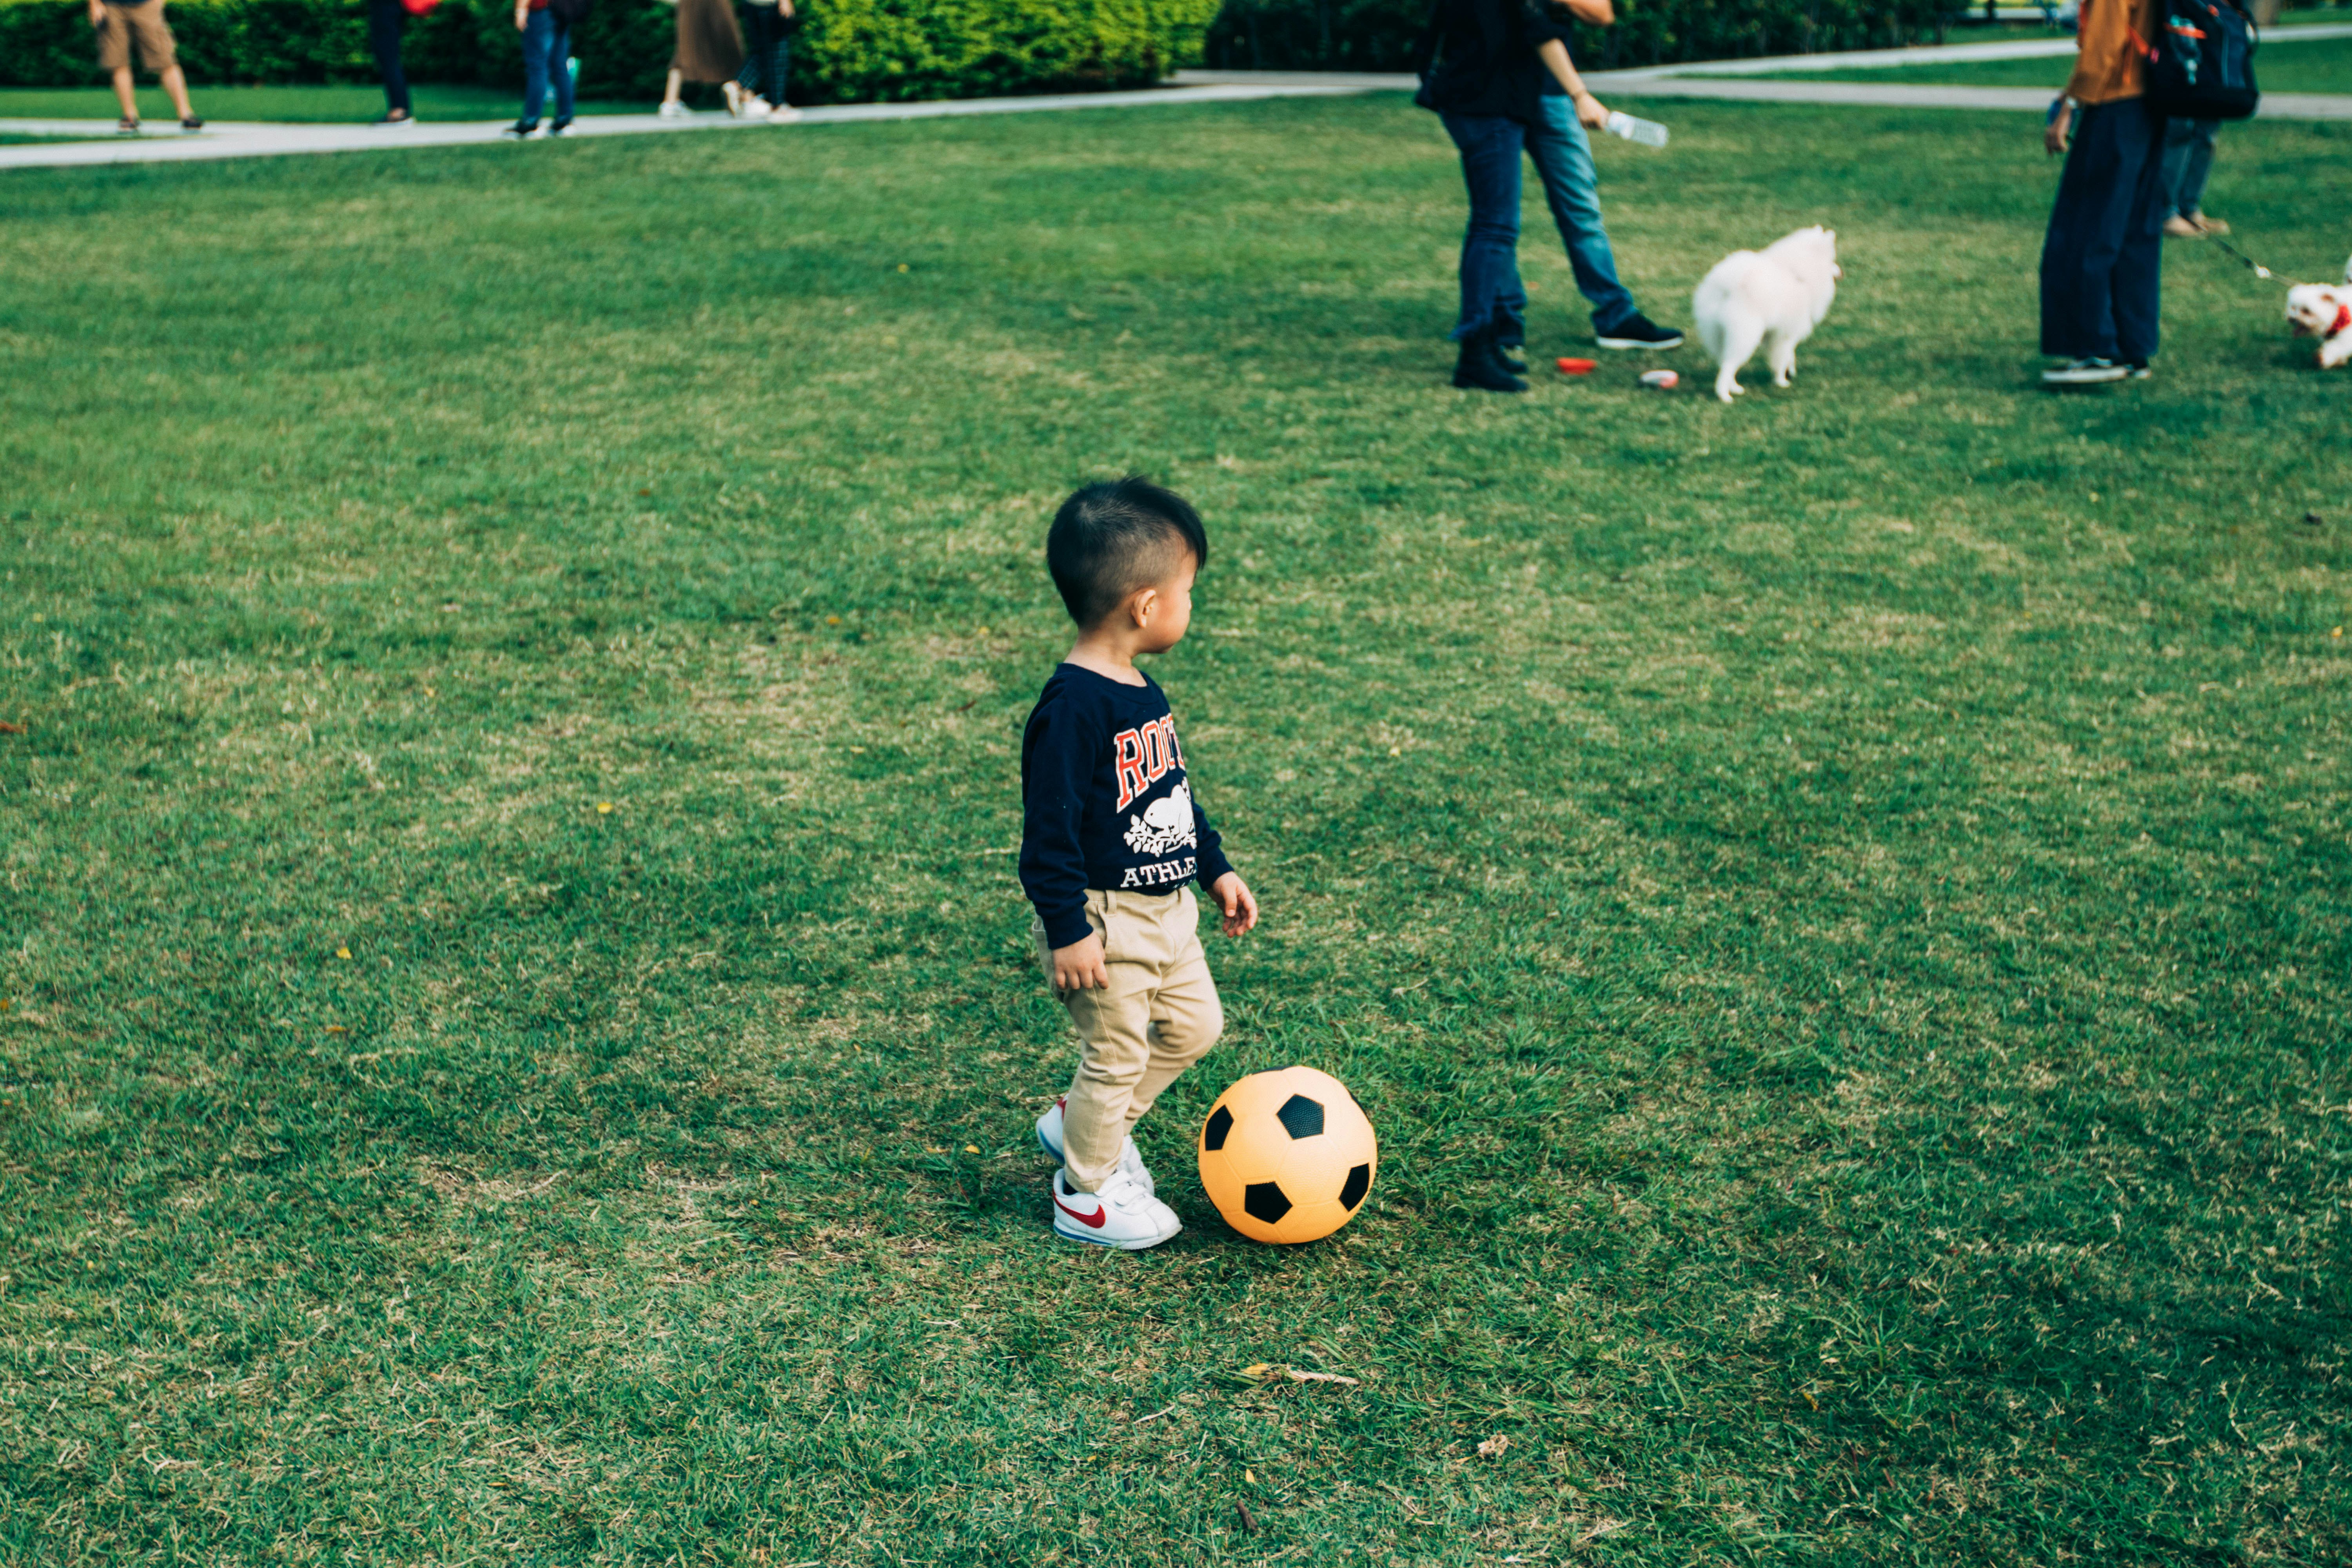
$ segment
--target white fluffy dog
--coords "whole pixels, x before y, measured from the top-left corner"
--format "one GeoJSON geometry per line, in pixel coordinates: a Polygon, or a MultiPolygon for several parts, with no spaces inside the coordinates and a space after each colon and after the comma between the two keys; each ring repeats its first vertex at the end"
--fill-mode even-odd
{"type": "Polygon", "coordinates": [[[2321,369],[2337,368],[2352,361],[2352,260],[2347,260],[2344,286],[2309,284],[2294,286],[2288,292],[2284,314],[2297,334],[2318,337],[2317,362],[2321,369]]]}
{"type": "Polygon", "coordinates": [[[1743,250],[1732,253],[1710,270],[1694,292],[1693,306],[1698,337],[1719,368],[1714,387],[1717,397],[1727,403],[1745,390],[1735,377],[1760,344],[1777,385],[1786,387],[1792,380],[1795,349],[1827,315],[1842,270],[1836,261],[1834,231],[1817,226],[1794,231],[1760,252],[1743,250]]]}

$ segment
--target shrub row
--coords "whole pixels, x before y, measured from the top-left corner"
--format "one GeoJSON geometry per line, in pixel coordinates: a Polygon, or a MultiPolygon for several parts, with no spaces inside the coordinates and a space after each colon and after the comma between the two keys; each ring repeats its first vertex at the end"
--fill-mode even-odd
{"type": "MultiPolygon", "coordinates": [[[[1618,24],[1609,28],[1581,28],[1572,50],[1580,64],[1596,68],[1901,45],[1942,37],[1944,28],[1969,8],[1963,0],[1617,0],[1618,24]]],[[[1430,0],[1228,0],[1205,40],[1206,62],[1214,68],[1401,71],[1412,68],[1415,45],[1431,13],[1430,0]]]]}
{"type": "MultiPolygon", "coordinates": [[[[806,25],[794,40],[793,100],[800,102],[865,101],[1017,94],[1072,88],[1145,85],[1196,59],[1219,0],[806,0],[806,25]]],[[[369,82],[377,79],[360,0],[171,0],[166,15],[190,79],[203,84],[369,82]]],[[[509,0],[445,0],[437,10],[407,25],[403,60],[413,81],[504,86],[519,84],[522,74],[509,0]]],[[[672,54],[676,12],[657,0],[598,0],[575,37],[583,96],[656,97],[672,54]]],[[[0,0],[0,86],[58,86],[100,81],[85,0],[0,0]]]]}

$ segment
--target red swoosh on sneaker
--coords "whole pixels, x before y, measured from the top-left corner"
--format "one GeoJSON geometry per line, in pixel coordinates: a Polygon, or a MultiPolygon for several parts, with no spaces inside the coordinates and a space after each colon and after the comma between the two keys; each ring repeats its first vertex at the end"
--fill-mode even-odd
{"type": "Polygon", "coordinates": [[[1097,1212],[1091,1216],[1082,1214],[1063,1204],[1056,1195],[1054,1200],[1057,1208],[1079,1222],[1091,1227],[1101,1228],[1107,1222],[1107,1210],[1098,1203],[1097,1212]]]}

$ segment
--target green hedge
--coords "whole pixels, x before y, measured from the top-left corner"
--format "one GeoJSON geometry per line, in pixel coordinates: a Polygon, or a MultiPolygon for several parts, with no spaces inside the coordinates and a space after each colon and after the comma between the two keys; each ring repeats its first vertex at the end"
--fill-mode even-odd
{"type": "MultiPolygon", "coordinates": [[[[1144,85],[1196,60],[1219,0],[805,0],[806,25],[794,40],[793,100],[805,103],[1008,95],[1071,88],[1144,85]]],[[[166,15],[189,78],[199,84],[373,82],[376,77],[360,0],[171,0],[166,15]]],[[[436,12],[408,23],[403,58],[412,80],[511,87],[522,79],[510,0],[446,0],[436,12]]],[[[583,96],[657,97],[673,48],[675,10],[654,0],[597,0],[575,38],[583,96]]],[[[99,82],[85,0],[0,0],[0,86],[56,86],[99,82]]]]}
{"type": "MultiPolygon", "coordinates": [[[[1968,8],[1962,0],[1617,0],[1618,24],[1609,28],[1580,27],[1572,50],[1580,66],[1596,68],[1901,45],[1941,37],[1944,28],[1968,8]]],[[[1410,69],[1416,41],[1431,12],[1430,0],[1228,0],[1208,34],[1204,53],[1209,66],[1232,69],[1273,68],[1399,71],[1410,69]]]]}

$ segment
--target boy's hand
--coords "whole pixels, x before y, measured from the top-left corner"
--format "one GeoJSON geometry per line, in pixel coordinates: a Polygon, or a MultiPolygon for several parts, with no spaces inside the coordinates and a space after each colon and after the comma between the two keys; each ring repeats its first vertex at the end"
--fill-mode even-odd
{"type": "Polygon", "coordinates": [[[1237,873],[1229,871],[1218,879],[1210,890],[1223,911],[1222,927],[1227,937],[1239,937],[1254,928],[1258,919],[1258,906],[1254,895],[1237,873]]]}
{"type": "Polygon", "coordinates": [[[1099,935],[1091,931],[1079,942],[1052,951],[1053,984],[1057,993],[1090,989],[1108,989],[1108,982],[1103,945],[1099,935]]]}

